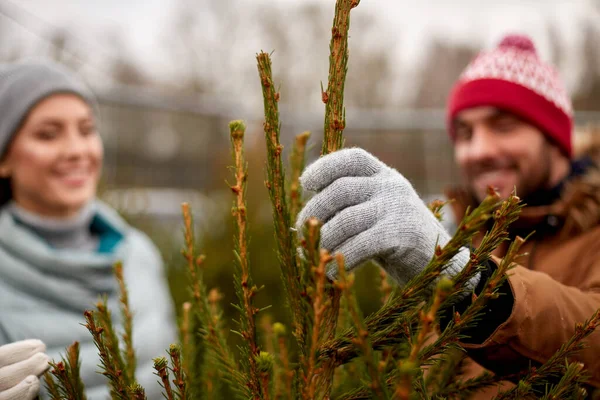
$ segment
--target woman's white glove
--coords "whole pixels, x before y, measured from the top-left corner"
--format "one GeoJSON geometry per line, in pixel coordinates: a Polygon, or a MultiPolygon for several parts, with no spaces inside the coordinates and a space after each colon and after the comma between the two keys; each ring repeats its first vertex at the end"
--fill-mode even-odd
{"type": "MultiPolygon", "coordinates": [[[[350,148],[334,152],[321,158],[306,168],[300,179],[303,189],[318,192],[306,205],[298,216],[296,227],[299,231],[310,217],[315,217],[323,223],[321,230],[321,247],[332,253],[343,253],[345,260],[346,269],[351,270],[363,262],[372,259],[378,261],[391,277],[402,286],[421,272],[432,258],[437,244],[443,246],[450,240],[450,236],[417,194],[408,180],[398,172],[386,165],[366,151],[358,148],[350,148]]],[[[452,259],[444,274],[452,277],[459,273],[469,261],[470,251],[465,248],[452,259]]],[[[471,288],[475,288],[479,280],[479,273],[468,283],[471,288]]],[[[335,266],[327,271],[329,278],[335,278],[337,270],[335,266]]]]}
{"type": "Polygon", "coordinates": [[[14,342],[0,347],[0,400],[31,400],[38,396],[40,388],[40,377],[49,367],[50,358],[45,354],[46,348],[45,344],[39,340],[32,340],[14,342]]]}

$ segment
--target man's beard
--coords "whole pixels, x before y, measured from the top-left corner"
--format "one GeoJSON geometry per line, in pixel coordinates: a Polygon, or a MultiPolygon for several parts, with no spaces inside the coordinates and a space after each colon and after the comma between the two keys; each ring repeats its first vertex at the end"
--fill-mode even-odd
{"type": "MultiPolygon", "coordinates": [[[[495,163],[482,164],[479,168],[478,173],[480,173],[498,168],[511,168],[516,171],[518,180],[515,194],[520,198],[523,204],[536,204],[540,202],[540,198],[543,198],[545,193],[550,187],[552,161],[551,154],[548,148],[544,147],[541,151],[541,156],[537,165],[542,167],[540,176],[533,174],[525,179],[518,168],[518,164],[504,164],[500,165],[495,163]],[[527,201],[529,198],[530,202],[527,201]]],[[[470,184],[468,185],[471,196],[479,203],[484,199],[480,199],[475,188],[470,184]]]]}

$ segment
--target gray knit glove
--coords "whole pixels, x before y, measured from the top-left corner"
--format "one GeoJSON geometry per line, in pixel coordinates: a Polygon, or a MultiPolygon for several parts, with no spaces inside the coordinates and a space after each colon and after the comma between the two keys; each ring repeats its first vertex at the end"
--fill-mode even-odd
{"type": "MultiPolygon", "coordinates": [[[[451,239],[449,235],[415,191],[407,179],[364,150],[350,147],[322,157],[306,168],[300,179],[303,189],[318,192],[306,205],[298,216],[296,227],[300,232],[303,225],[310,217],[317,217],[323,224],[321,231],[321,247],[328,250],[333,254],[338,252],[344,255],[346,267],[349,271],[365,261],[373,259],[380,263],[389,275],[402,286],[422,271],[434,255],[436,243],[443,246],[451,239]]],[[[452,277],[459,273],[467,263],[470,255],[469,250],[465,248],[452,259],[444,274],[452,277]]],[[[337,273],[337,266],[331,265],[326,274],[333,280],[337,273]]],[[[469,283],[469,289],[474,288],[480,279],[478,274],[469,283]]]]}

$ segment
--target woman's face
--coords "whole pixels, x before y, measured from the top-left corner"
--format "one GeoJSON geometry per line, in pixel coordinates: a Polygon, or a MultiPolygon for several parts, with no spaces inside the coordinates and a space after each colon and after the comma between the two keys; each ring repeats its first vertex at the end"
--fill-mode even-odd
{"type": "Polygon", "coordinates": [[[13,200],[25,209],[43,216],[65,218],[75,215],[85,204],[95,197],[103,159],[103,146],[95,125],[95,119],[91,107],[78,96],[71,94],[57,94],[50,96],[39,103],[30,111],[20,129],[13,138],[6,154],[0,163],[0,175],[10,178],[13,200]]]}

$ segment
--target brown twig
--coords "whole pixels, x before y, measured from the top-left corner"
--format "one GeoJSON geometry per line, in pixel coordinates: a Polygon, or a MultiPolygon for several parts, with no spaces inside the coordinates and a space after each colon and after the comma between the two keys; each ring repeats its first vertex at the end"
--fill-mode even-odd
{"type": "Polygon", "coordinates": [[[389,284],[386,271],[384,269],[380,269],[380,275],[381,283],[379,288],[380,288],[382,303],[383,304],[387,303],[392,291],[392,286],[389,284]]]}
{"type": "Polygon", "coordinates": [[[183,357],[183,368],[187,377],[191,376],[190,373],[189,363],[192,356],[190,336],[190,324],[192,303],[188,302],[184,302],[182,306],[182,316],[180,328],[183,357]]]}
{"type": "Polygon", "coordinates": [[[354,276],[347,277],[346,274],[344,258],[342,254],[338,253],[335,257],[338,267],[338,281],[334,284],[343,294],[346,300],[348,310],[352,318],[356,332],[356,339],[353,340],[354,344],[360,349],[371,380],[369,387],[372,391],[373,397],[381,399],[388,399],[389,397],[386,384],[382,378],[379,367],[376,360],[367,329],[363,319],[359,314],[358,305],[352,289],[354,281],[354,276]]]}
{"type": "Polygon", "coordinates": [[[184,220],[184,231],[185,249],[181,252],[188,263],[188,271],[191,279],[193,297],[198,305],[201,301],[201,291],[198,273],[198,267],[202,264],[204,257],[202,256],[196,256],[192,213],[189,204],[184,202],[181,206],[184,220]]]}
{"type": "Polygon", "coordinates": [[[212,383],[208,381],[206,371],[208,358],[205,356],[208,350],[206,344],[206,333],[210,318],[210,314],[206,300],[206,289],[202,277],[202,266],[206,256],[198,254],[196,247],[192,212],[189,204],[184,202],[181,206],[184,223],[184,247],[181,252],[187,263],[188,274],[192,296],[187,329],[188,333],[187,346],[184,342],[184,351],[187,356],[185,360],[185,368],[187,372],[189,391],[194,394],[201,393],[212,383]]]}
{"type": "MultiPolygon", "coordinates": [[[[59,391],[58,385],[56,381],[54,379],[51,373],[51,372],[48,371],[44,373],[44,379],[46,384],[46,388],[51,400],[62,400],[62,397],[59,391]]],[[[35,399],[37,400],[40,398],[38,397],[35,399]]]]}
{"type": "Polygon", "coordinates": [[[292,389],[295,373],[291,365],[286,340],[286,330],[284,325],[280,323],[275,323],[273,326],[273,332],[277,338],[278,350],[278,358],[282,366],[282,370],[279,378],[283,381],[277,385],[281,388],[279,391],[276,390],[276,398],[280,398],[282,389],[285,386],[285,393],[288,399],[292,400],[294,398],[292,389]]]}
{"type": "Polygon", "coordinates": [[[427,313],[421,312],[420,314],[421,324],[418,335],[415,342],[412,343],[409,361],[414,362],[418,362],[419,358],[418,355],[428,336],[432,333],[437,313],[441,305],[453,287],[452,281],[446,277],[443,277],[439,282],[434,297],[433,302],[427,313]]]}
{"type": "Polygon", "coordinates": [[[162,357],[154,358],[154,368],[157,372],[157,374],[161,380],[163,388],[165,389],[166,395],[166,400],[175,400],[172,388],[170,382],[168,368],[168,364],[166,358],[162,357]]]}
{"type": "Polygon", "coordinates": [[[303,205],[301,188],[299,179],[304,168],[306,145],[311,133],[307,131],[296,136],[294,145],[290,157],[290,187],[289,194],[290,216],[290,225],[294,225],[298,214],[303,205]]]}
{"type": "Polygon", "coordinates": [[[177,389],[178,400],[187,400],[186,383],[186,377],[182,366],[181,355],[181,350],[179,346],[172,344],[169,349],[169,355],[171,360],[172,370],[174,377],[173,383],[177,389]]]}
{"type": "Polygon", "coordinates": [[[419,353],[428,337],[433,331],[437,313],[441,305],[453,288],[453,283],[449,278],[444,277],[438,282],[432,303],[427,312],[420,311],[420,324],[419,331],[416,338],[411,344],[411,350],[408,359],[399,363],[400,378],[396,387],[395,394],[395,398],[404,400],[408,400],[412,391],[412,375],[417,369],[420,364],[419,353]]]}
{"type": "Polygon", "coordinates": [[[327,154],[343,147],[343,141],[342,134],[345,127],[344,90],[347,70],[348,56],[348,35],[350,20],[350,10],[359,4],[359,0],[337,0],[335,9],[330,46],[329,72],[327,89],[325,92],[321,86],[322,99],[326,106],[324,128],[324,138],[321,154],[327,154]]]}
{"type": "Polygon", "coordinates": [[[66,349],[66,356],[61,357],[62,361],[57,363],[49,362],[52,368],[51,372],[45,373],[46,380],[46,384],[50,397],[54,400],[58,400],[66,398],[74,400],[86,400],[85,388],[80,376],[79,343],[75,342],[66,349]]]}
{"type": "Polygon", "coordinates": [[[256,324],[254,316],[260,311],[254,305],[254,299],[257,289],[253,284],[248,263],[248,247],[246,193],[247,165],[244,156],[244,143],[245,124],[241,121],[233,121],[229,124],[234,166],[235,184],[230,187],[235,196],[234,206],[232,210],[236,223],[235,247],[236,251],[237,271],[239,275],[235,280],[235,284],[240,286],[236,291],[240,300],[239,306],[241,327],[240,333],[245,341],[243,345],[248,351],[249,373],[250,379],[248,383],[251,391],[257,399],[261,397],[261,384],[256,361],[260,351],[256,338],[256,324]]]}
{"type": "Polygon", "coordinates": [[[262,351],[256,357],[257,370],[259,375],[259,379],[261,387],[261,392],[262,394],[261,399],[266,400],[270,400],[271,396],[271,379],[272,377],[274,364],[273,357],[270,353],[262,351]]]}
{"type": "Polygon", "coordinates": [[[131,386],[130,393],[130,395],[132,399],[133,400],[145,400],[147,399],[144,388],[138,384],[134,384],[132,388],[131,386]]]}
{"type": "Polygon", "coordinates": [[[317,376],[320,372],[317,367],[317,351],[323,328],[325,313],[327,306],[327,302],[325,296],[325,292],[326,276],[325,272],[326,266],[333,259],[326,250],[321,249],[319,262],[317,266],[312,270],[315,278],[315,292],[312,300],[313,308],[313,316],[312,331],[310,344],[310,349],[308,355],[308,363],[306,375],[304,380],[305,382],[303,398],[307,400],[316,398],[317,386],[317,376]]]}
{"type": "MultiPolygon", "coordinates": [[[[122,360],[121,363],[113,358],[115,355],[113,344],[111,340],[106,337],[112,334],[106,330],[106,324],[101,322],[99,327],[97,321],[98,316],[93,312],[88,310],[83,313],[86,321],[85,326],[92,335],[95,344],[98,350],[104,375],[109,379],[109,383],[111,387],[111,395],[113,398],[126,400],[128,396],[128,386],[123,373],[122,360]]],[[[117,355],[118,353],[118,342],[117,344],[117,355]]]]}
{"type": "Polygon", "coordinates": [[[302,322],[304,318],[301,300],[301,289],[298,280],[299,273],[297,261],[296,247],[285,191],[285,175],[282,158],[283,147],[280,142],[280,126],[278,105],[279,95],[274,86],[271,68],[271,60],[269,54],[262,52],[257,55],[257,62],[263,95],[265,120],[264,129],[267,151],[267,179],[265,183],[268,190],[272,206],[278,257],[280,261],[280,265],[287,301],[291,309],[294,327],[293,332],[300,344],[302,339],[298,336],[302,330],[302,322]]]}
{"type": "Polygon", "coordinates": [[[538,368],[531,368],[528,372],[521,380],[519,385],[512,389],[500,393],[494,400],[499,400],[519,398],[519,390],[525,388],[528,393],[532,391],[536,385],[542,385],[548,379],[553,376],[564,374],[567,367],[564,362],[566,358],[567,360],[584,347],[583,340],[593,333],[600,325],[600,309],[598,309],[587,321],[577,324],[574,332],[570,339],[559,348],[543,365],[538,368]]]}
{"type": "Polygon", "coordinates": [[[123,266],[121,262],[117,262],[114,267],[114,271],[119,285],[120,293],[120,307],[122,316],[124,332],[123,332],[122,337],[125,347],[126,368],[125,370],[128,375],[129,382],[135,382],[136,361],[136,357],[133,344],[133,331],[132,326],[133,316],[129,306],[128,293],[124,279],[123,272],[123,266]]]}

